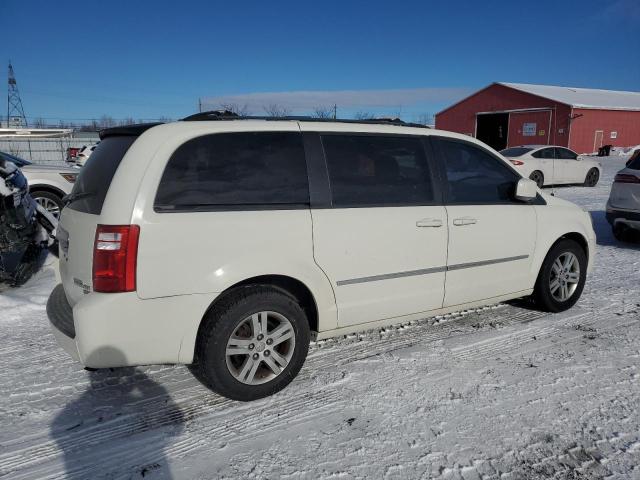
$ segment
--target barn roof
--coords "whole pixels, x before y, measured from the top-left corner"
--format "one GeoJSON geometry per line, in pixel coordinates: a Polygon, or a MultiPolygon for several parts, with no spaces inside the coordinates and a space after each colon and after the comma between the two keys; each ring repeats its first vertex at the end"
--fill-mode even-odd
{"type": "Polygon", "coordinates": [[[497,82],[501,85],[568,105],[578,108],[605,109],[618,110],[636,110],[640,111],[640,92],[633,92],[593,89],[568,87],[515,83],[497,82]]]}

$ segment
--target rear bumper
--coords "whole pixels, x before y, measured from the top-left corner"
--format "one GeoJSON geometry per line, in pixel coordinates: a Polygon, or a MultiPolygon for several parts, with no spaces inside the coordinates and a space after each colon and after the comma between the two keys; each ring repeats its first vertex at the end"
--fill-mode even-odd
{"type": "Polygon", "coordinates": [[[607,206],[606,215],[605,215],[608,222],[612,226],[617,223],[620,222],[624,223],[635,228],[640,228],[640,211],[624,210],[615,209],[607,206]]]}
{"type": "Polygon", "coordinates": [[[109,294],[92,293],[85,296],[72,308],[67,301],[62,285],[58,285],[51,294],[47,306],[47,310],[53,333],[61,347],[72,357],[85,366],[93,368],[119,367],[154,364],[192,363],[196,338],[201,319],[216,295],[189,295],[142,300],[135,293],[109,294]]]}

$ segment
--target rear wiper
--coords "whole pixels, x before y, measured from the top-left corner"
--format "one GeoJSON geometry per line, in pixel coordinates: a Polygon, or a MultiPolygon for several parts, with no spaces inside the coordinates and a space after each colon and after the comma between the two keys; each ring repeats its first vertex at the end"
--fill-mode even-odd
{"type": "Polygon", "coordinates": [[[94,195],[94,192],[78,192],[76,193],[72,193],[63,197],[62,200],[64,204],[65,205],[70,204],[69,203],[79,199],[94,195]]]}

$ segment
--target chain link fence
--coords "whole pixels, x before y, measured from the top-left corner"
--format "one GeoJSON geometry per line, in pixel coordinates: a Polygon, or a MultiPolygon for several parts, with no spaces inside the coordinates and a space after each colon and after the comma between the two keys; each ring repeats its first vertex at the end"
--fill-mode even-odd
{"type": "Polygon", "coordinates": [[[67,164],[68,148],[80,148],[83,146],[93,146],[99,142],[99,137],[97,135],[77,138],[68,137],[56,138],[0,138],[0,151],[19,157],[34,163],[41,164],[61,166],[67,164]]]}

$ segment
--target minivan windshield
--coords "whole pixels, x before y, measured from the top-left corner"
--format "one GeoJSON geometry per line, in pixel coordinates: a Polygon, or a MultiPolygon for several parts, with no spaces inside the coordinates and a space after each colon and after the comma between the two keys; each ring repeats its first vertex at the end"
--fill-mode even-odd
{"type": "Polygon", "coordinates": [[[501,154],[506,157],[518,157],[523,155],[533,150],[533,148],[523,147],[515,147],[511,148],[508,148],[500,151],[501,154]]]}
{"type": "Polygon", "coordinates": [[[71,193],[68,197],[68,207],[77,211],[97,215],[101,213],[103,203],[109,188],[110,184],[121,161],[129,148],[137,138],[137,136],[116,136],[108,137],[99,143],[78,176],[71,193]]]}

